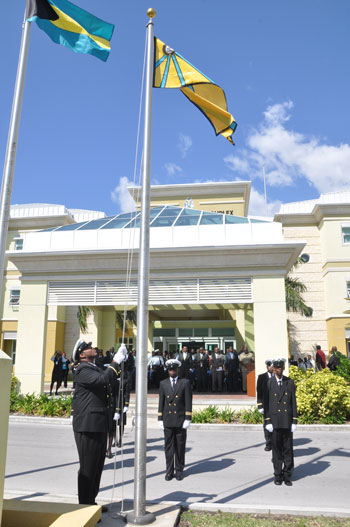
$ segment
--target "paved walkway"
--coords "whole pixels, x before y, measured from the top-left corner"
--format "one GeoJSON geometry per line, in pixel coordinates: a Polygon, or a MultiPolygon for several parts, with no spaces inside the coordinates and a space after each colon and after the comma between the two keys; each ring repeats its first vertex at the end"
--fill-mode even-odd
{"type": "MultiPolygon", "coordinates": [[[[263,433],[260,427],[205,427],[201,429],[190,428],[188,433],[185,480],[164,482],[164,458],[162,433],[155,425],[148,430],[147,453],[147,501],[152,502],[163,502],[172,506],[179,502],[193,507],[216,508],[240,511],[272,511],[335,513],[349,516],[350,429],[339,427],[334,431],[300,426],[295,434],[295,471],[293,477],[294,487],[277,487],[273,484],[271,454],[264,451],[263,433]]],[[[76,501],[77,453],[71,428],[72,427],[10,421],[5,487],[5,497],[11,497],[76,501]]],[[[118,502],[122,499],[133,500],[134,433],[127,427],[123,455],[119,450],[115,460],[106,460],[99,497],[100,503],[118,502]]]]}

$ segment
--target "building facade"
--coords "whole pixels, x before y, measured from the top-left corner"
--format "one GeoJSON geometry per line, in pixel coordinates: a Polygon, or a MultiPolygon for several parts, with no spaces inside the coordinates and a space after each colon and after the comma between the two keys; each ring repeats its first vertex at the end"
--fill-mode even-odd
{"type": "Polygon", "coordinates": [[[326,351],[335,346],[345,355],[350,356],[350,191],[322,194],[319,199],[284,204],[274,218],[283,224],[284,240],[304,240],[306,244],[303,250],[302,259],[305,263],[301,264],[293,273],[307,286],[307,292],[303,295],[306,303],[313,311],[312,318],[306,318],[294,313],[287,314],[290,321],[291,347],[291,353],[298,354],[314,353],[317,343],[326,351]]]}
{"type": "MultiPolygon", "coordinates": [[[[264,361],[278,350],[278,355],[287,357],[288,349],[284,278],[304,247],[304,241],[284,239],[281,222],[247,217],[250,182],[224,183],[154,187],[151,192],[149,334],[148,351],[155,347],[174,352],[186,343],[194,347],[204,345],[209,348],[217,344],[223,349],[232,344],[238,348],[245,342],[254,352],[257,374],[265,370],[264,361]]],[[[123,337],[119,322],[124,310],[137,311],[137,277],[139,234],[138,188],[130,188],[136,204],[135,212],[108,217],[96,211],[71,211],[59,206],[31,205],[14,208],[11,217],[1,324],[2,348],[15,355],[15,374],[19,378],[22,392],[42,392],[44,381],[50,378],[52,367],[50,359],[56,349],[64,350],[70,356],[75,340],[81,337],[106,350],[125,339],[128,345],[136,348],[137,326],[128,323],[123,337]],[[88,321],[88,334],[81,335],[77,319],[78,306],[86,305],[93,309],[88,321]]]]}

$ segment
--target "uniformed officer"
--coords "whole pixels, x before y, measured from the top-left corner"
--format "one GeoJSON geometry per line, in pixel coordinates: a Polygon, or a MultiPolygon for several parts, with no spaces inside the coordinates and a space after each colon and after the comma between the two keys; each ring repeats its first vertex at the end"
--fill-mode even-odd
{"type": "Polygon", "coordinates": [[[93,362],[97,354],[96,349],[92,347],[90,343],[78,340],[73,351],[73,360],[79,363],[75,369],[75,390],[72,403],[73,429],[79,456],[80,467],[78,473],[78,495],[80,504],[96,504],[95,500],[99,490],[100,480],[103,469],[107,439],[108,423],[108,403],[107,390],[108,384],[116,382],[119,374],[119,366],[126,358],[127,350],[124,344],[120,347],[112,362],[103,373],[93,362]]]}
{"type": "MultiPolygon", "coordinates": [[[[258,411],[262,414],[264,414],[264,410],[266,407],[266,401],[265,403],[268,381],[273,375],[272,371],[273,369],[272,359],[266,359],[265,363],[267,371],[264,373],[259,375],[257,381],[257,403],[258,411]]],[[[271,451],[271,439],[272,433],[266,430],[265,421],[263,425],[265,440],[265,451],[271,451]]]]}
{"type": "Polygon", "coordinates": [[[169,374],[169,378],[162,381],[161,380],[159,394],[158,420],[160,428],[164,430],[165,446],[166,470],[165,480],[169,481],[173,479],[174,475],[179,482],[183,479],[183,471],[185,463],[185,454],[187,430],[190,425],[192,414],[192,393],[191,384],[188,379],[178,377],[178,369],[182,364],[176,359],[171,359],[166,362],[166,366],[169,374]]]}
{"type": "Polygon", "coordinates": [[[273,361],[273,370],[274,376],[269,379],[266,394],[265,428],[272,433],[271,443],[272,447],[272,458],[274,469],[274,484],[281,485],[283,481],[288,486],[292,486],[291,477],[294,466],[293,443],[293,433],[296,429],[297,425],[297,411],[294,381],[283,375],[285,364],[285,359],[278,359],[273,361]]]}

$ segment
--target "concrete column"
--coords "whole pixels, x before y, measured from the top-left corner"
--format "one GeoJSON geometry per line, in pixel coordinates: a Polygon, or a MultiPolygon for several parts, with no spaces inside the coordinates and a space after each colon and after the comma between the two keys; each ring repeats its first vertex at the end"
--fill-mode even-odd
{"type": "Polygon", "coordinates": [[[21,288],[21,293],[18,323],[16,358],[15,373],[20,382],[20,389],[22,393],[42,393],[44,386],[44,376],[47,320],[47,282],[41,282],[23,282],[21,288]]]}
{"type": "Polygon", "coordinates": [[[101,328],[98,334],[98,347],[103,349],[105,351],[115,346],[116,340],[116,313],[114,307],[106,309],[102,312],[102,317],[101,328]]]}
{"type": "Polygon", "coordinates": [[[0,525],[2,525],[3,496],[5,473],[8,431],[9,414],[10,394],[11,378],[12,366],[12,360],[0,349],[0,525]]]}
{"type": "MultiPolygon", "coordinates": [[[[288,359],[288,344],[286,314],[285,291],[284,276],[262,276],[253,278],[253,295],[254,303],[253,307],[254,317],[254,344],[256,367],[256,375],[267,371],[264,363],[267,358],[283,358],[288,359]]],[[[286,369],[288,369],[288,363],[286,363],[286,369]]]]}

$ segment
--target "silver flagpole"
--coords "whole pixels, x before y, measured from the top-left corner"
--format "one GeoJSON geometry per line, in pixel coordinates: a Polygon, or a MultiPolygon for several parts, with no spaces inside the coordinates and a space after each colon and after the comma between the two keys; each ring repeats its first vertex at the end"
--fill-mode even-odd
{"type": "Polygon", "coordinates": [[[151,7],[147,12],[149,19],[147,26],[147,51],[146,74],[145,109],[143,156],[142,176],[141,217],[139,253],[138,284],[137,335],[136,372],[136,413],[135,436],[134,483],[134,496],[133,511],[127,515],[127,521],[132,524],[145,525],[156,520],[153,514],[146,512],[146,457],[147,435],[147,367],[149,292],[149,264],[150,198],[151,152],[151,130],[152,96],[154,56],[154,42],[153,19],[156,13],[151,7]]]}
{"type": "Polygon", "coordinates": [[[21,45],[12,108],[4,166],[1,192],[0,203],[0,299],[3,286],[3,277],[5,266],[5,258],[8,228],[10,216],[10,211],[12,190],[16,157],[23,96],[26,69],[29,46],[31,23],[24,20],[23,24],[21,45]]]}

